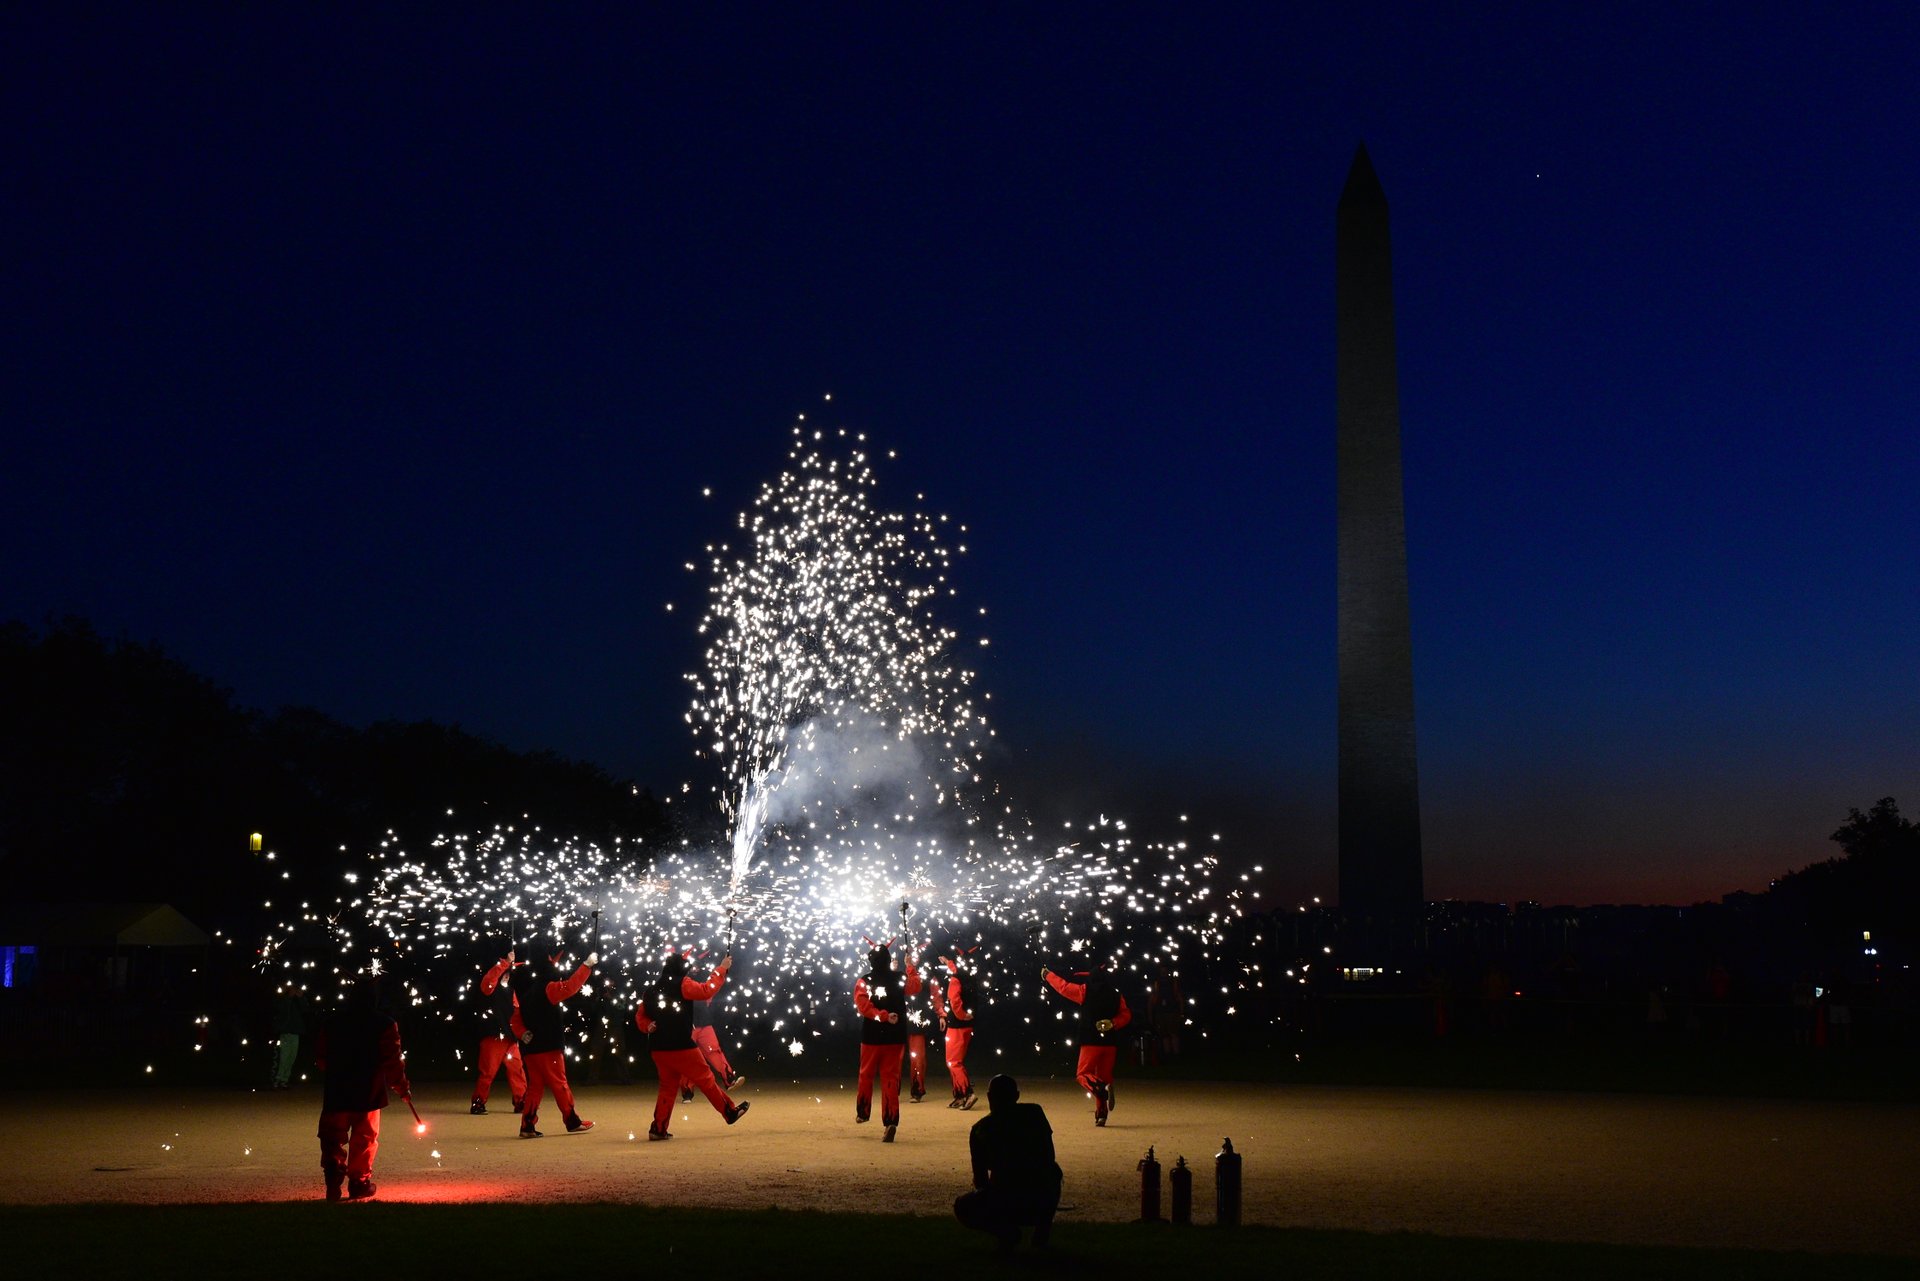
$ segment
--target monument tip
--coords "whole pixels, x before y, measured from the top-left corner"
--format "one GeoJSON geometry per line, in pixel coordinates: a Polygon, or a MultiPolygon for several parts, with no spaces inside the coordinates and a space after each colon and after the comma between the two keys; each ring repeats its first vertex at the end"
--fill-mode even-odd
{"type": "Polygon", "coordinates": [[[1357,145],[1340,202],[1342,206],[1362,203],[1385,205],[1385,195],[1363,141],[1357,145]]]}

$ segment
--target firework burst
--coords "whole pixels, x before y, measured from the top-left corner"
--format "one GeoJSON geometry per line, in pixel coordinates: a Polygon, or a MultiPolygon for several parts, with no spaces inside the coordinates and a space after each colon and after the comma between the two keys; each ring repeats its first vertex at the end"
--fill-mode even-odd
{"type": "Polygon", "coordinates": [[[663,848],[620,842],[610,849],[518,827],[441,838],[417,858],[392,834],[370,853],[370,869],[322,908],[307,904],[262,948],[262,966],[288,970],[316,963],[287,942],[322,931],[340,959],[323,973],[347,977],[371,955],[408,974],[413,1003],[452,1018],[463,1008],[474,951],[492,941],[550,936],[627,960],[594,980],[611,991],[605,1018],[625,1018],[666,950],[720,951],[737,945],[746,959],[727,993],[729,1020],[744,1043],[802,1053],[812,1039],[854,1019],[848,989],[865,940],[900,937],[925,959],[956,944],[973,948],[992,1003],[1033,989],[1038,958],[1066,955],[1139,972],[1158,962],[1172,968],[1220,939],[1248,892],[1216,889],[1217,851],[1177,841],[1137,843],[1123,822],[1100,817],[1046,841],[985,775],[991,730],[972,693],[977,675],[960,657],[987,645],[945,621],[959,608],[953,572],[967,528],[921,508],[885,505],[864,434],[813,428],[797,424],[785,466],[738,519],[737,540],[707,547],[708,605],[697,627],[707,646],[686,717],[700,758],[718,767],[713,800],[727,827],[722,839],[663,848]]]}

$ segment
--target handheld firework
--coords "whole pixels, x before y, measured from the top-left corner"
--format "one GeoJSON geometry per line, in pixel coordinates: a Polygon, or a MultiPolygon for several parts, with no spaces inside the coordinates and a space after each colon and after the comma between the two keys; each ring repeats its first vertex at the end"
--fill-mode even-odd
{"type": "Polygon", "coordinates": [[[409,1094],[402,1096],[414,1118],[416,1135],[424,1135],[427,1127],[417,1110],[409,1094]]]}

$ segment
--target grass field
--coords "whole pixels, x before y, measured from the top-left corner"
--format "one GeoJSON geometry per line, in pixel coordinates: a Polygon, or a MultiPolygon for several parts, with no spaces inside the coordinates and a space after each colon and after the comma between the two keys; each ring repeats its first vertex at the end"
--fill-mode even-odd
{"type": "Polygon", "coordinates": [[[11,1275],[102,1278],[202,1277],[379,1278],[510,1276],[525,1272],[612,1277],[655,1276],[844,1280],[892,1259],[887,1275],[1024,1275],[1054,1277],[1278,1277],[1293,1281],[1339,1278],[1502,1279],[1683,1278],[1687,1281],[1914,1278],[1913,1260],[1822,1254],[1581,1244],[1301,1229],[1174,1228],[1169,1225],[1062,1224],[1049,1250],[996,1258],[991,1242],[946,1218],[775,1211],[737,1212],[624,1205],[418,1205],[305,1203],[238,1206],[81,1206],[0,1208],[11,1275]]]}

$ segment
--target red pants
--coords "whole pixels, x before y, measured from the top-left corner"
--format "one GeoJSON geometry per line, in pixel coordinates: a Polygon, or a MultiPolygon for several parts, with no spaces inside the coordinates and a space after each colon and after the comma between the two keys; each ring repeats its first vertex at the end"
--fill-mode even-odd
{"type": "Polygon", "coordinates": [[[877,1074],[881,1087],[883,1125],[894,1126],[900,1122],[899,1090],[902,1071],[903,1045],[874,1045],[862,1043],[856,1105],[856,1116],[863,1121],[870,1117],[873,1084],[877,1074]]]}
{"type": "Polygon", "coordinates": [[[732,1111],[733,1104],[718,1082],[699,1049],[652,1051],[652,1057],[659,1075],[660,1085],[653,1117],[653,1126],[656,1132],[668,1132],[674,1100],[683,1081],[699,1089],[723,1117],[732,1111]]]}
{"type": "Polygon", "coordinates": [[[920,1033],[911,1033],[908,1038],[906,1055],[911,1095],[916,1099],[923,1097],[926,1092],[927,1052],[927,1037],[920,1033]]]}
{"type": "Polygon", "coordinates": [[[361,1183],[370,1180],[377,1151],[380,1126],[380,1110],[366,1112],[324,1111],[320,1114],[317,1134],[320,1142],[322,1168],[330,1185],[335,1184],[344,1176],[361,1183]]]}
{"type": "Polygon", "coordinates": [[[956,1097],[962,1097],[972,1092],[968,1075],[965,1066],[965,1059],[973,1032],[971,1027],[961,1028],[949,1027],[946,1033],[945,1054],[947,1067],[951,1077],[953,1090],[956,1097]]]}
{"type": "Polygon", "coordinates": [[[505,1065],[512,1096],[516,1104],[523,1100],[527,1087],[527,1077],[523,1067],[518,1045],[507,1036],[495,1035],[482,1038],[478,1050],[478,1073],[473,1098],[483,1103],[488,1099],[492,1083],[501,1067],[505,1065]]]}
{"type": "Polygon", "coordinates": [[[723,1052],[714,1029],[709,1026],[693,1028],[693,1040],[713,1074],[723,1087],[731,1083],[734,1073],[723,1052]]]}
{"type": "Polygon", "coordinates": [[[532,1128],[536,1122],[538,1108],[545,1090],[550,1089],[564,1119],[575,1114],[574,1097],[567,1080],[563,1051],[554,1050],[537,1053],[524,1053],[527,1088],[524,1098],[523,1128],[532,1128]]]}
{"type": "Polygon", "coordinates": [[[1095,1046],[1080,1047],[1077,1068],[1077,1082],[1094,1097],[1096,1118],[1104,1118],[1107,1113],[1104,1086],[1113,1080],[1117,1056],[1117,1046],[1095,1046]]]}

